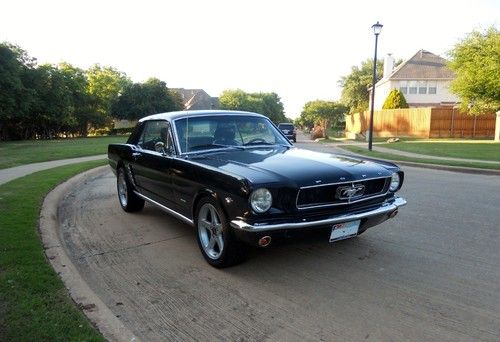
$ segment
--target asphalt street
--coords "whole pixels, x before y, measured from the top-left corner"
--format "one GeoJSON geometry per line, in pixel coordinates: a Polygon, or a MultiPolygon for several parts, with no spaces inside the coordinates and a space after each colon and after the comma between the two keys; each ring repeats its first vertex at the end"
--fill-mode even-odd
{"type": "MultiPolygon", "coordinates": [[[[139,214],[126,214],[119,206],[113,173],[106,170],[78,183],[60,204],[58,216],[63,244],[74,263],[90,287],[121,321],[141,340],[271,341],[500,341],[500,177],[405,167],[405,183],[400,194],[409,201],[397,217],[371,229],[361,236],[332,244],[326,242],[300,242],[252,252],[248,262],[222,271],[209,267],[199,252],[193,229],[149,204],[139,214]]],[[[328,149],[320,144],[300,143],[296,145],[312,149],[328,149]]]]}

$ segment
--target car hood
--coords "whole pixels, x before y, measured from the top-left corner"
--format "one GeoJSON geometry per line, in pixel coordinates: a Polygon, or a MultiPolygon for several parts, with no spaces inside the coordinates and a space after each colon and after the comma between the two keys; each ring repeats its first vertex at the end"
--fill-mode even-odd
{"type": "Polygon", "coordinates": [[[275,147],[260,147],[243,150],[226,150],[219,152],[199,155],[193,159],[197,162],[246,179],[252,183],[261,185],[278,183],[299,187],[365,179],[380,177],[388,177],[398,168],[391,164],[385,166],[376,162],[364,160],[348,156],[317,152],[297,148],[275,147]]]}

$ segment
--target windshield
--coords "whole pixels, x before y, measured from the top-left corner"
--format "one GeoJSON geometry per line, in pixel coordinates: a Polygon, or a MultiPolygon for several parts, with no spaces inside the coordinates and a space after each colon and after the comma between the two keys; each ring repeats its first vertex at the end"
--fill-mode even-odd
{"type": "Polygon", "coordinates": [[[293,130],[294,128],[295,127],[291,124],[279,124],[279,126],[278,127],[283,130],[293,130]]]}
{"type": "Polygon", "coordinates": [[[235,148],[243,148],[247,146],[272,145],[283,145],[290,146],[290,143],[286,140],[269,120],[265,118],[250,116],[220,115],[195,117],[179,119],[175,121],[175,126],[180,148],[182,153],[200,151],[209,149],[226,148],[230,147],[235,148]]]}

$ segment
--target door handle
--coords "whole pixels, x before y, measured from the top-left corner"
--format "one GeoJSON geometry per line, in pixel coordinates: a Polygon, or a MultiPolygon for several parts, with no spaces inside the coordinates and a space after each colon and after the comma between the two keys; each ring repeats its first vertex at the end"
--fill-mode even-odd
{"type": "Polygon", "coordinates": [[[134,159],[135,160],[142,155],[140,152],[134,152],[133,151],[132,156],[134,159]]]}

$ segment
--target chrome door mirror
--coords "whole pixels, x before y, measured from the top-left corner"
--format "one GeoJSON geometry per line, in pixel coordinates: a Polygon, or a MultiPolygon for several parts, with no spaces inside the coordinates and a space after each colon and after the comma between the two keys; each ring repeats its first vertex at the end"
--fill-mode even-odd
{"type": "Polygon", "coordinates": [[[156,152],[161,153],[165,155],[166,153],[165,145],[164,142],[160,141],[158,142],[156,142],[154,147],[156,152]]]}

